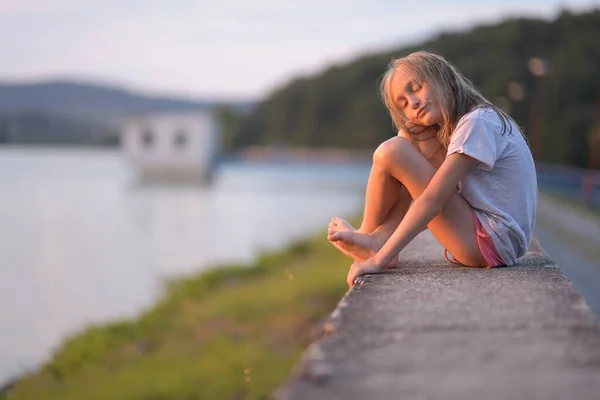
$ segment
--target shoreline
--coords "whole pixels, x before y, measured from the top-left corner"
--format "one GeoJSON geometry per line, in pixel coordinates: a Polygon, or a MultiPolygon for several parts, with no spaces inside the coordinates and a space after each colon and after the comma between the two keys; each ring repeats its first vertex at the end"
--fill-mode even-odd
{"type": "Polygon", "coordinates": [[[350,261],[326,241],[324,232],[305,240],[297,241],[280,251],[263,253],[256,262],[246,265],[225,265],[166,283],[164,294],[149,308],[131,320],[116,320],[87,327],[64,339],[54,354],[33,369],[0,384],[0,398],[75,399],[83,393],[95,393],[104,398],[113,398],[120,384],[97,383],[118,380],[123,387],[118,396],[129,398],[161,393],[177,397],[177,393],[206,396],[253,398],[271,393],[290,373],[305,347],[320,334],[321,324],[347,290],[345,276],[350,261]],[[166,391],[157,384],[148,386],[148,380],[154,381],[152,375],[164,375],[167,369],[178,384],[166,391]],[[223,380],[207,380],[201,389],[190,389],[188,379],[202,381],[211,376],[216,364],[222,367],[223,380]],[[136,379],[129,377],[132,368],[141,375],[136,379]],[[225,392],[209,392],[220,386],[225,392]],[[213,356],[206,355],[217,349],[213,356]]]}

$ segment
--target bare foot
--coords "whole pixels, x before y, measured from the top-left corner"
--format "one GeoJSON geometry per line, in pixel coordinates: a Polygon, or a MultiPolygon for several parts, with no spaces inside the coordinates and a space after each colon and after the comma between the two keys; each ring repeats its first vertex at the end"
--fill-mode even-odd
{"type": "Polygon", "coordinates": [[[330,239],[338,232],[356,232],[356,230],[350,223],[343,219],[338,217],[333,217],[330,221],[328,228],[328,238],[330,242],[344,254],[352,258],[356,261],[362,261],[370,257],[372,253],[366,249],[361,249],[360,247],[349,244],[342,241],[334,241],[330,239]]]}
{"type": "Polygon", "coordinates": [[[357,231],[352,225],[343,219],[335,216],[330,222],[328,234],[328,238],[333,244],[342,248],[352,254],[353,258],[363,260],[372,257],[383,245],[385,241],[381,240],[376,236],[372,234],[368,234],[357,231]]]}
{"type": "MultiPolygon", "coordinates": [[[[385,243],[385,238],[381,238],[373,234],[367,234],[357,231],[350,223],[343,219],[338,217],[333,217],[329,223],[328,232],[328,239],[334,246],[344,254],[352,258],[356,261],[363,261],[373,256],[385,243]]],[[[389,263],[385,268],[396,268],[398,265],[398,259],[396,258],[389,263]]]]}

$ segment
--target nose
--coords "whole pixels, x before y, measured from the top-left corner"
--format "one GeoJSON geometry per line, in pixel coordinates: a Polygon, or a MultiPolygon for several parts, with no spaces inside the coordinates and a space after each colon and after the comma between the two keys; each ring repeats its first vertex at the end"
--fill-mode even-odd
{"type": "Polygon", "coordinates": [[[420,104],[420,102],[418,98],[413,94],[409,96],[408,95],[408,100],[412,108],[415,109],[419,108],[420,104]]]}

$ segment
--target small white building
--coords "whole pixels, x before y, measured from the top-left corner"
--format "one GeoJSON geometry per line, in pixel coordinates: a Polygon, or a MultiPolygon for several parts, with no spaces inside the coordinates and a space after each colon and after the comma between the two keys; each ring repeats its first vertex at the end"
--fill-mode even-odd
{"type": "Polygon", "coordinates": [[[220,127],[212,111],[200,111],[198,112],[181,112],[150,114],[130,119],[123,123],[121,129],[121,147],[128,162],[139,171],[142,179],[146,181],[182,181],[203,182],[210,178],[212,167],[218,153],[220,142],[220,127]]]}

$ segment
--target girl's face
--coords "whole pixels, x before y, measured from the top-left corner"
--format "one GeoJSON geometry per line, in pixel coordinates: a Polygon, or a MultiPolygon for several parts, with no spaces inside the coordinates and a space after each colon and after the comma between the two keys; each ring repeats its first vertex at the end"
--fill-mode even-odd
{"type": "Polygon", "coordinates": [[[430,87],[427,83],[419,84],[411,77],[406,74],[403,70],[397,69],[392,78],[389,86],[390,94],[395,103],[404,114],[409,121],[418,125],[430,126],[442,123],[442,114],[438,103],[430,87]]]}

